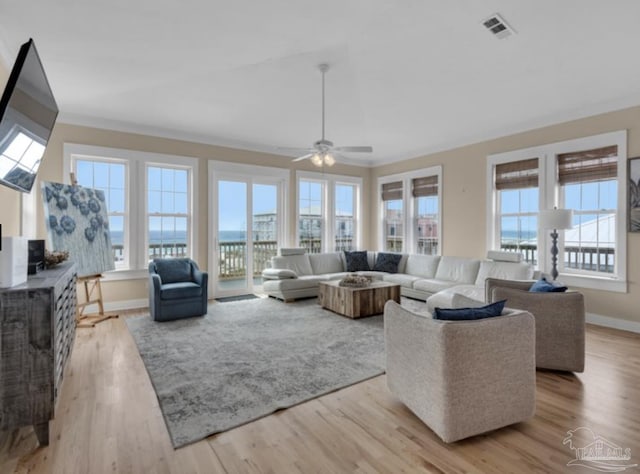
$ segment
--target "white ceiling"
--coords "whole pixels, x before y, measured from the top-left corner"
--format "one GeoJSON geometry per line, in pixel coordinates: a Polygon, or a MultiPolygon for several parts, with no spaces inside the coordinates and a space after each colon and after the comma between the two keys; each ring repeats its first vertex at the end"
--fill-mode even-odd
{"type": "Polygon", "coordinates": [[[276,147],[308,147],[321,136],[320,75],[315,65],[325,61],[332,66],[327,75],[327,138],[337,145],[373,145],[373,156],[351,154],[352,162],[369,165],[399,160],[575,118],[640,104],[640,2],[636,0],[548,0],[526,1],[500,0],[254,0],[214,1],[194,0],[26,1],[0,0],[0,55],[10,68],[22,43],[33,36],[61,111],[60,121],[265,151],[277,152],[276,147]],[[482,20],[498,11],[518,34],[502,40],[494,38],[482,25],[482,20]]]}

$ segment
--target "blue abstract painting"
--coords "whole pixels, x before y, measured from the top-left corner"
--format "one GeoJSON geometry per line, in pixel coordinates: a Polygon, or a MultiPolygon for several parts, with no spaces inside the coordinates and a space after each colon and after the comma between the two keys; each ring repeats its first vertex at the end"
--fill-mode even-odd
{"type": "Polygon", "coordinates": [[[47,233],[47,245],[51,251],[69,251],[69,260],[76,263],[78,276],[87,276],[98,275],[104,272],[115,268],[110,235],[105,195],[102,190],[96,190],[79,186],[48,182],[43,182],[42,187],[47,233]]]}

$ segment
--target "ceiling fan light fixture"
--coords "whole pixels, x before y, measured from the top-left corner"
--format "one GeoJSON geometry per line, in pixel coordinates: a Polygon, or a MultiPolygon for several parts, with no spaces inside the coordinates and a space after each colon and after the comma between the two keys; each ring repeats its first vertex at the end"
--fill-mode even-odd
{"type": "Polygon", "coordinates": [[[327,153],[324,157],[324,164],[330,167],[334,165],[336,161],[334,157],[331,154],[327,153]]]}
{"type": "Polygon", "coordinates": [[[311,157],[311,161],[315,166],[320,167],[323,165],[323,158],[317,153],[311,157]]]}
{"type": "Polygon", "coordinates": [[[325,138],[325,75],[329,68],[328,64],[324,63],[317,66],[320,71],[322,76],[322,86],[321,84],[322,99],[321,103],[322,109],[322,132],[321,139],[316,141],[310,149],[304,149],[305,154],[294,159],[294,162],[310,159],[313,165],[320,167],[326,166],[328,167],[333,166],[336,162],[336,156],[332,153],[337,151],[337,156],[341,158],[340,152],[355,153],[371,153],[374,149],[370,146],[349,146],[335,147],[333,142],[325,138]]]}

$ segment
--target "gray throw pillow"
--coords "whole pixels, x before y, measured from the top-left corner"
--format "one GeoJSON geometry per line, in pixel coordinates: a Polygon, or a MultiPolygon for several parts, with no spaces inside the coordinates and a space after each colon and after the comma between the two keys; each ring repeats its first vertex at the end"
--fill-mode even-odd
{"type": "Polygon", "coordinates": [[[349,272],[365,271],[369,271],[370,269],[367,258],[367,251],[344,251],[345,258],[346,264],[346,270],[349,272]]]}
{"type": "Polygon", "coordinates": [[[381,252],[377,254],[376,261],[373,270],[376,271],[391,273],[398,273],[398,266],[402,258],[402,254],[386,253],[381,252]]]}

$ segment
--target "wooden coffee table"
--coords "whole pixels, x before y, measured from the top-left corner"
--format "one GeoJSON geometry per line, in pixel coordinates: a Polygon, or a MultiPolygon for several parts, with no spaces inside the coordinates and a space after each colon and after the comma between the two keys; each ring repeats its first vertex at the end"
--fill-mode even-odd
{"type": "Polygon", "coordinates": [[[393,300],[400,303],[400,285],[381,281],[372,281],[370,285],[362,288],[344,287],[339,286],[339,280],[332,281],[320,282],[319,287],[318,301],[321,306],[334,312],[353,319],[383,313],[385,303],[389,300],[393,300]]]}

